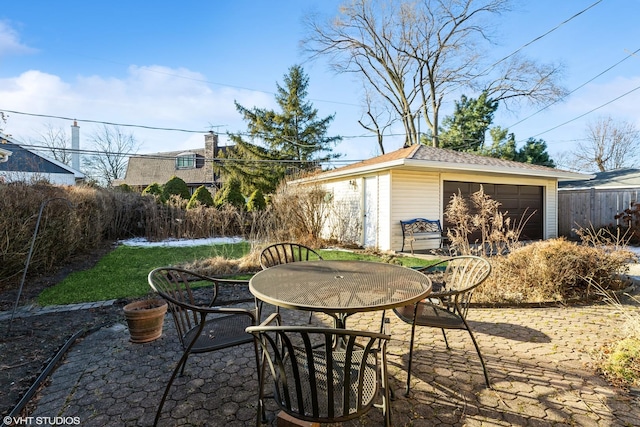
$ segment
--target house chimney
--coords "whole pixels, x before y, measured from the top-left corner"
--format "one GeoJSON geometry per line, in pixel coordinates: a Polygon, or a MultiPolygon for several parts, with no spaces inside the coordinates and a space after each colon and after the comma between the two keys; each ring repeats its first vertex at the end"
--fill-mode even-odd
{"type": "Polygon", "coordinates": [[[214,131],[209,131],[205,136],[205,166],[207,169],[206,177],[208,182],[215,186],[215,180],[216,178],[213,169],[213,163],[217,157],[218,151],[218,135],[213,132],[214,131]]]}
{"type": "Polygon", "coordinates": [[[80,156],[79,149],[80,151],[79,131],[80,129],[77,123],[75,119],[71,127],[72,137],[72,168],[80,172],[80,156]]]}

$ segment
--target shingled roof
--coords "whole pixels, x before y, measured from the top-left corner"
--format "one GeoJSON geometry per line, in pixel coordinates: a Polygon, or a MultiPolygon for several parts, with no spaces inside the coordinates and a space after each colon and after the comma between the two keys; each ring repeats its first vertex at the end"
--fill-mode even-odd
{"type": "MultiPolygon", "coordinates": [[[[207,176],[207,172],[211,169],[205,167],[186,169],[176,169],[175,165],[177,156],[186,153],[183,151],[176,151],[132,156],[129,160],[126,175],[123,181],[127,184],[133,186],[147,186],[154,183],[163,184],[170,180],[174,175],[184,180],[187,184],[194,185],[202,185],[206,183],[211,184],[212,179],[211,175],[207,176]]],[[[204,149],[187,150],[204,160],[204,149]]]]}
{"type": "Polygon", "coordinates": [[[162,185],[175,176],[181,178],[188,186],[193,188],[203,185],[210,187],[218,184],[219,176],[213,170],[212,161],[221,153],[229,147],[218,147],[217,135],[211,132],[205,135],[205,147],[203,148],[130,156],[125,178],[113,183],[117,185],[123,183],[131,186],[144,187],[156,183],[162,185]],[[184,155],[195,155],[195,163],[194,167],[177,168],[176,158],[184,155]]]}
{"type": "Polygon", "coordinates": [[[463,152],[423,145],[414,145],[379,156],[321,173],[308,179],[315,180],[367,172],[384,169],[395,168],[427,169],[444,171],[449,170],[463,170],[467,172],[496,173],[504,174],[546,176],[552,177],[562,180],[575,180],[588,179],[592,176],[568,171],[537,165],[487,157],[463,152]]]}
{"type": "Polygon", "coordinates": [[[564,182],[558,187],[561,189],[579,189],[592,188],[603,189],[640,188],[640,169],[624,168],[615,170],[595,173],[594,179],[587,181],[570,181],[564,182]]]}

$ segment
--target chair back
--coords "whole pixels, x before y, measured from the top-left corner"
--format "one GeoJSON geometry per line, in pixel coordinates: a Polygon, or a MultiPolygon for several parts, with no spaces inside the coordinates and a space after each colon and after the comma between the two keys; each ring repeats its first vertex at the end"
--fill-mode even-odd
{"type": "Polygon", "coordinates": [[[491,265],[487,259],[476,256],[458,256],[443,260],[437,263],[419,270],[424,273],[429,275],[432,281],[434,291],[431,295],[437,295],[455,293],[470,292],[482,283],[489,275],[491,271],[491,265]]]}
{"type": "Polygon", "coordinates": [[[325,423],[341,422],[359,417],[372,407],[381,385],[386,391],[386,344],[390,337],[382,334],[339,329],[307,327],[261,326],[247,328],[260,342],[275,382],[275,400],[281,409],[295,418],[307,421],[325,423]],[[333,345],[337,342],[344,344],[338,348],[333,345]]]}
{"type": "Polygon", "coordinates": [[[306,246],[295,243],[277,243],[267,247],[261,252],[260,259],[261,268],[265,269],[277,265],[301,261],[322,260],[322,257],[314,250],[306,246]]]}
{"type": "Polygon", "coordinates": [[[248,287],[248,281],[219,279],[206,276],[180,268],[162,267],[151,271],[148,276],[148,282],[153,291],[168,302],[168,307],[173,317],[181,344],[185,349],[190,343],[187,334],[198,327],[206,314],[212,314],[209,308],[215,305],[225,305],[224,301],[218,299],[220,291],[219,283],[248,287]]]}
{"type": "Polygon", "coordinates": [[[438,299],[443,304],[453,311],[457,311],[462,317],[466,317],[473,292],[476,288],[486,280],[491,271],[491,265],[487,259],[476,256],[464,255],[443,260],[435,264],[419,270],[429,276],[432,282],[433,290],[428,298],[438,299]]]}

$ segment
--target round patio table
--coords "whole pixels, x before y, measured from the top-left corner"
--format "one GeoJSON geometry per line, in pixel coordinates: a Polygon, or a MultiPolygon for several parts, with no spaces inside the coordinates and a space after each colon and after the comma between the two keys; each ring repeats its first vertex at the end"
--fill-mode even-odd
{"type": "Polygon", "coordinates": [[[415,270],[394,264],[360,261],[337,261],[321,260],[298,262],[278,265],[259,272],[251,278],[249,285],[250,292],[261,301],[280,307],[292,309],[326,313],[334,318],[336,327],[344,328],[347,317],[355,313],[384,310],[409,305],[427,297],[431,291],[431,281],[427,276],[415,270]]]}

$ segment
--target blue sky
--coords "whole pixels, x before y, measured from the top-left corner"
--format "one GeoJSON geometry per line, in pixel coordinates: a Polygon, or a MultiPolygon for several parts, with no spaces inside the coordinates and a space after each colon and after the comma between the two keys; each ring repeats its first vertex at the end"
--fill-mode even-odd
{"type": "MultiPolygon", "coordinates": [[[[347,160],[363,159],[378,154],[376,141],[356,123],[362,117],[360,83],[349,75],[335,75],[323,60],[309,62],[298,46],[305,33],[301,18],[311,10],[335,16],[340,0],[214,1],[75,1],[30,0],[9,2],[0,9],[0,109],[35,114],[207,132],[214,125],[225,144],[224,132],[244,131],[247,127],[234,107],[234,99],[246,107],[275,108],[273,93],[290,66],[301,63],[310,79],[309,98],[322,116],[337,114],[329,133],[347,137],[335,148],[347,160]]],[[[503,16],[496,33],[499,44],[490,53],[498,60],[535,39],[596,2],[591,9],[521,50],[522,54],[540,62],[561,62],[565,65],[564,84],[570,91],[582,85],[640,48],[640,0],[518,1],[513,11],[503,16]]],[[[583,138],[588,122],[606,116],[640,125],[640,68],[640,52],[570,95],[566,100],[530,117],[541,108],[524,106],[515,112],[498,111],[493,124],[509,128],[520,142],[532,137],[544,139],[552,156],[575,148],[576,141],[583,138]]],[[[141,145],[140,154],[203,147],[203,134],[129,128],[141,145]]],[[[71,121],[11,113],[5,131],[21,141],[32,141],[49,126],[70,130],[71,121]]],[[[86,148],[90,134],[96,130],[96,124],[81,122],[81,145],[86,148]]],[[[402,138],[388,138],[385,144],[387,152],[402,146],[402,138]]],[[[449,115],[453,103],[448,103],[442,112],[449,115]]]]}

